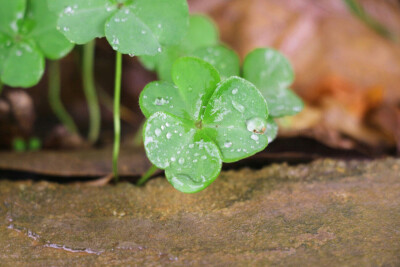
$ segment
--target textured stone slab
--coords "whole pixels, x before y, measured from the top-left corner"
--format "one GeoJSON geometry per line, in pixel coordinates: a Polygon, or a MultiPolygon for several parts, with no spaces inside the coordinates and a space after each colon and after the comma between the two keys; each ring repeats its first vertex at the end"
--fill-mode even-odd
{"type": "Polygon", "coordinates": [[[44,182],[35,183],[0,181],[0,265],[58,266],[89,265],[164,265],[263,266],[267,265],[290,266],[400,266],[400,160],[386,159],[372,162],[346,162],[325,160],[299,166],[275,165],[256,171],[248,169],[224,172],[213,185],[203,192],[193,195],[188,195],[177,192],[162,178],[153,179],[142,189],[127,183],[96,188],[74,184],[66,185],[44,182]]]}

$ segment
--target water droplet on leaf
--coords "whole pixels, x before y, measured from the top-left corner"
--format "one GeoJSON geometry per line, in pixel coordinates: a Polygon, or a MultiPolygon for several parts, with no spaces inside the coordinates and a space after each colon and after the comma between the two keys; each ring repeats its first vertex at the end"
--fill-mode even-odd
{"type": "Polygon", "coordinates": [[[232,142],[228,142],[230,141],[224,143],[224,147],[228,148],[232,146],[232,142]]]}
{"type": "Polygon", "coordinates": [[[237,102],[233,100],[232,99],[232,104],[235,109],[240,112],[243,113],[245,109],[245,107],[237,102]]]}
{"type": "Polygon", "coordinates": [[[156,98],[154,104],[158,106],[161,106],[169,103],[169,100],[165,99],[161,97],[157,97],[159,98],[156,98]]]}
{"type": "Polygon", "coordinates": [[[265,119],[257,117],[251,119],[246,122],[247,130],[251,132],[259,134],[263,134],[266,130],[267,123],[266,123],[265,119]]]}

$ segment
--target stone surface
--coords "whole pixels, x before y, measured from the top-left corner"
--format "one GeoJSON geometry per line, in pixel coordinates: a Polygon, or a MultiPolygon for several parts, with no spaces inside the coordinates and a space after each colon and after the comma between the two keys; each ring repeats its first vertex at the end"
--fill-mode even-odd
{"type": "Polygon", "coordinates": [[[5,180],[0,181],[0,266],[34,266],[142,265],[151,266],[169,265],[254,266],[276,265],[281,266],[400,266],[400,160],[385,159],[371,162],[354,161],[347,163],[340,161],[324,160],[299,166],[273,165],[260,170],[243,169],[238,171],[223,172],[214,184],[200,194],[188,195],[177,192],[162,178],[153,179],[144,187],[140,188],[128,183],[121,183],[115,186],[93,187],[77,184],[60,184],[45,182],[12,182],[5,180]]]}

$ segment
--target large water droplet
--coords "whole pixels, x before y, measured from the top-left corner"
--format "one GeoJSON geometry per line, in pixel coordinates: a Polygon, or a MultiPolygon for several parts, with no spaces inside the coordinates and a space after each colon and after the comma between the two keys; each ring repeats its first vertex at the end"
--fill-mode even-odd
{"type": "Polygon", "coordinates": [[[154,104],[158,106],[161,106],[169,103],[169,100],[165,99],[161,97],[159,97],[155,99],[154,104]]]}
{"type": "Polygon", "coordinates": [[[266,123],[265,119],[257,117],[256,117],[247,121],[246,124],[248,131],[259,134],[263,134],[266,130],[267,123],[266,123]]]}

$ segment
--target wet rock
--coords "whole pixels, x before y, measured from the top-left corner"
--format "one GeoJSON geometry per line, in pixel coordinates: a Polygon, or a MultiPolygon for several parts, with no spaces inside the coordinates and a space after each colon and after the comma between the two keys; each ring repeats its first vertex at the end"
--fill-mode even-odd
{"type": "Polygon", "coordinates": [[[343,161],[323,160],[300,166],[272,165],[261,170],[224,171],[214,184],[204,191],[193,195],[179,193],[161,177],[152,180],[140,189],[129,183],[121,183],[115,186],[93,187],[75,184],[63,185],[46,182],[12,182],[5,180],[0,181],[0,262],[5,265],[56,266],[87,265],[174,265],[263,266],[267,265],[290,266],[400,266],[400,159],[386,159],[374,161],[343,161]]]}

